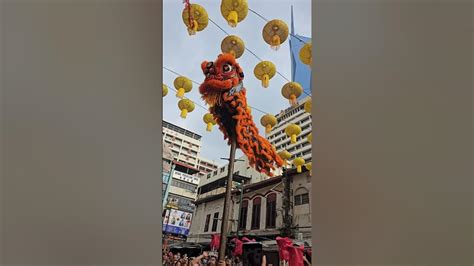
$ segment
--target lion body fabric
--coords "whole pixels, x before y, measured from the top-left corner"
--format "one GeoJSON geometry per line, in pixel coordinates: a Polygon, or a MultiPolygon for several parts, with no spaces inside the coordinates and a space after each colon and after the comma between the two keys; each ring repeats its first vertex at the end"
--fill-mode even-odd
{"type": "Polygon", "coordinates": [[[268,140],[258,134],[259,132],[248,109],[246,94],[246,89],[243,87],[242,82],[244,75],[242,70],[234,58],[231,54],[221,54],[215,62],[203,62],[201,66],[206,78],[199,89],[203,99],[210,106],[209,111],[213,116],[224,135],[224,139],[231,143],[232,138],[236,139],[237,146],[246,155],[249,160],[250,165],[258,171],[272,177],[272,170],[283,166],[283,161],[268,140]]]}

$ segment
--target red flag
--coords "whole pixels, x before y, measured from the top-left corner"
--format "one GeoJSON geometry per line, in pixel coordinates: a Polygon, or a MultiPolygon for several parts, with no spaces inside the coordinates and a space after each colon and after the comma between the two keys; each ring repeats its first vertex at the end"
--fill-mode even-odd
{"type": "Polygon", "coordinates": [[[288,246],[289,258],[289,266],[304,266],[304,258],[303,260],[304,254],[304,246],[288,246]]]}
{"type": "Polygon", "coordinates": [[[211,241],[210,245],[211,249],[215,249],[219,248],[220,244],[220,234],[213,234],[211,237],[211,241]]]}
{"type": "Polygon", "coordinates": [[[280,260],[283,260],[288,261],[290,256],[289,255],[288,246],[289,248],[292,244],[292,241],[287,237],[281,238],[283,237],[276,237],[276,241],[279,249],[279,254],[280,260]]]}
{"type": "Polygon", "coordinates": [[[233,256],[239,256],[243,254],[243,242],[237,238],[234,238],[233,240],[235,243],[235,247],[232,253],[233,256]]]}

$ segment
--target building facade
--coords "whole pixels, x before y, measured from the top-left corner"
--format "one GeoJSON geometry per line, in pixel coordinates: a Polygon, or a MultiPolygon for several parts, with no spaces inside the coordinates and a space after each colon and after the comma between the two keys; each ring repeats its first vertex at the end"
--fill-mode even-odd
{"type": "Polygon", "coordinates": [[[203,137],[198,134],[163,120],[163,139],[165,144],[169,145],[173,155],[176,161],[189,165],[200,170],[197,174],[198,177],[202,177],[209,172],[216,170],[218,166],[212,161],[200,156],[200,152],[202,144],[201,138],[203,137]]]}
{"type": "Polygon", "coordinates": [[[195,133],[165,121],[163,121],[163,221],[163,232],[168,239],[181,240],[185,240],[189,233],[189,230],[192,223],[195,207],[193,202],[196,200],[198,185],[202,176],[218,167],[210,161],[199,157],[201,145],[201,136],[195,133]]]}
{"type": "Polygon", "coordinates": [[[299,100],[298,105],[283,110],[275,116],[277,119],[277,124],[266,137],[275,147],[278,152],[285,150],[292,154],[292,158],[301,157],[307,162],[312,161],[311,143],[307,140],[307,136],[312,132],[312,125],[311,114],[306,112],[304,109],[304,103],[311,98],[307,97],[299,100]],[[292,123],[299,125],[302,129],[301,133],[297,136],[297,140],[295,144],[290,143],[290,137],[287,136],[285,132],[285,127],[292,123]]]}
{"type": "MultiPolygon", "coordinates": [[[[254,182],[244,182],[243,189],[238,185],[233,189],[232,196],[231,227],[231,234],[237,234],[251,237],[263,240],[273,240],[277,236],[281,235],[283,224],[284,209],[283,206],[283,176],[277,176],[254,182]]],[[[210,242],[212,234],[220,233],[224,203],[225,189],[203,196],[199,196],[195,203],[194,220],[191,226],[189,235],[187,241],[190,242],[206,244],[210,242]]],[[[308,171],[297,173],[292,169],[287,172],[290,179],[290,196],[291,206],[289,210],[289,214],[292,218],[296,231],[296,237],[303,241],[310,241],[311,237],[311,211],[310,213],[311,178],[308,171]]],[[[239,176],[234,176],[234,179],[241,179],[245,180],[245,177],[239,176]]]]}

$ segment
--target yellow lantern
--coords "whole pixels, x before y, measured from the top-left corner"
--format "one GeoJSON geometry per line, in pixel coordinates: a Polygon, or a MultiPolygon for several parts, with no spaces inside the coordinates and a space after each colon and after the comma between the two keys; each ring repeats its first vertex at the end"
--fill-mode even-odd
{"type": "Polygon", "coordinates": [[[312,133],[309,133],[307,136],[307,141],[310,143],[312,143],[312,133]]]}
{"type": "Polygon", "coordinates": [[[302,130],[300,129],[302,128],[295,124],[289,124],[285,129],[285,133],[291,138],[291,142],[292,144],[296,143],[296,137],[300,134],[302,130]]]}
{"type": "Polygon", "coordinates": [[[233,35],[228,35],[230,36],[225,37],[221,43],[221,51],[224,53],[229,53],[233,55],[236,59],[240,57],[241,57],[245,50],[245,45],[242,39],[237,36],[233,35]]]}
{"type": "Polygon", "coordinates": [[[275,19],[268,22],[267,23],[264,27],[262,32],[263,40],[270,45],[272,49],[277,50],[278,50],[280,45],[285,42],[286,39],[288,38],[289,32],[287,24],[283,21],[281,20],[275,19]]]}
{"type": "Polygon", "coordinates": [[[304,109],[306,112],[311,114],[312,108],[312,99],[310,99],[304,103],[304,109]]]}
{"type": "Polygon", "coordinates": [[[193,111],[195,107],[194,103],[191,100],[187,99],[182,99],[178,102],[178,106],[181,111],[180,117],[181,116],[182,118],[186,118],[188,113],[193,111]]]}
{"type": "Polygon", "coordinates": [[[212,128],[216,123],[216,122],[212,114],[211,113],[207,113],[203,116],[203,120],[207,125],[207,126],[206,130],[210,132],[211,130],[212,132],[212,128]]]}
{"type": "Polygon", "coordinates": [[[282,87],[282,91],[281,92],[283,96],[284,97],[288,99],[289,99],[289,103],[293,106],[297,105],[297,98],[302,94],[303,90],[302,86],[299,83],[295,82],[288,82],[282,87]]]}
{"type": "Polygon", "coordinates": [[[276,73],[276,68],[274,64],[272,62],[268,61],[262,61],[255,66],[254,70],[254,74],[256,78],[262,81],[262,86],[266,89],[269,85],[269,81],[276,73]]]}
{"type": "Polygon", "coordinates": [[[309,171],[310,175],[312,175],[312,164],[313,163],[309,162],[305,164],[305,168],[309,171]]]}
{"type": "Polygon", "coordinates": [[[164,83],[163,85],[162,92],[162,96],[165,97],[168,93],[168,88],[164,83]]]}
{"type": "Polygon", "coordinates": [[[187,28],[189,35],[193,35],[197,33],[195,32],[201,31],[207,27],[208,23],[209,20],[207,11],[201,5],[195,4],[190,4],[189,8],[187,5],[183,10],[182,13],[182,18],[184,23],[187,27],[187,28]]]}
{"type": "Polygon", "coordinates": [[[297,167],[297,173],[301,173],[302,171],[302,167],[305,163],[305,160],[303,158],[299,157],[298,157],[293,160],[293,164],[297,167]]]}
{"type": "Polygon", "coordinates": [[[270,133],[273,127],[277,124],[277,120],[276,117],[270,114],[265,114],[267,115],[262,116],[261,121],[260,119],[261,125],[265,127],[265,133],[268,134],[270,133]]]}
{"type": "Polygon", "coordinates": [[[220,10],[221,8],[221,13],[222,15],[226,20],[231,27],[236,27],[238,23],[245,19],[248,13],[248,4],[247,0],[222,0],[220,10]]]}
{"type": "Polygon", "coordinates": [[[179,98],[183,98],[185,93],[186,93],[192,90],[192,81],[189,79],[183,76],[178,76],[174,81],[174,87],[176,88],[177,92],[176,96],[179,98]]]}
{"type": "Polygon", "coordinates": [[[312,61],[312,45],[311,43],[307,43],[300,49],[299,56],[301,62],[311,67],[312,61]]]}
{"type": "Polygon", "coordinates": [[[289,158],[290,160],[292,156],[287,150],[284,150],[278,153],[278,154],[284,161],[285,166],[287,164],[288,164],[287,160],[288,162],[289,158]]]}

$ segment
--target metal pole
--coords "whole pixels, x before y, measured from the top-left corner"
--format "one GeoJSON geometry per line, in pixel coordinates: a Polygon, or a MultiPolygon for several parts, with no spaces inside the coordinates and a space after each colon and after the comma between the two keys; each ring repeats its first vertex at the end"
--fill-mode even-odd
{"type": "Polygon", "coordinates": [[[224,202],[223,215],[221,227],[220,245],[219,250],[218,258],[220,262],[225,262],[225,254],[227,243],[227,237],[229,230],[229,213],[231,213],[231,198],[232,184],[234,163],[236,146],[236,140],[235,136],[231,136],[231,140],[229,161],[227,181],[226,189],[226,193],[224,202]]]}
{"type": "Polygon", "coordinates": [[[241,220],[242,219],[241,214],[242,205],[243,193],[243,183],[244,182],[240,183],[240,199],[238,213],[237,229],[236,232],[237,236],[239,236],[239,232],[241,220]]]}

